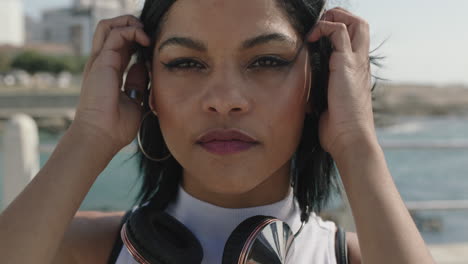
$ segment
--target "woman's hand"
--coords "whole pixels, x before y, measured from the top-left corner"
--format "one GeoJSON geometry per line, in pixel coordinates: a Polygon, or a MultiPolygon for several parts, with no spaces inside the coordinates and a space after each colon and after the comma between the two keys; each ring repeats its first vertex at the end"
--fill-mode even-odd
{"type": "Polygon", "coordinates": [[[84,71],[81,92],[72,129],[77,129],[91,138],[95,138],[100,147],[109,148],[114,154],[127,145],[135,138],[141,117],[141,97],[148,84],[148,73],[143,64],[135,64],[128,72],[125,85],[125,93],[121,91],[123,74],[128,65],[136,44],[147,46],[151,43],[144,31],[142,23],[134,16],[126,15],[110,19],[100,21],[94,35],[92,53],[84,71]],[[132,99],[126,94],[131,95],[132,99]]]}
{"type": "Polygon", "coordinates": [[[366,21],[340,8],[335,8],[326,12],[309,36],[307,41],[314,42],[325,36],[331,40],[334,48],[330,60],[330,71],[328,91],[328,110],[320,116],[319,130],[320,142],[325,151],[329,152],[335,160],[348,149],[358,146],[364,142],[376,142],[372,108],[370,63],[369,58],[369,27],[366,21]]]}

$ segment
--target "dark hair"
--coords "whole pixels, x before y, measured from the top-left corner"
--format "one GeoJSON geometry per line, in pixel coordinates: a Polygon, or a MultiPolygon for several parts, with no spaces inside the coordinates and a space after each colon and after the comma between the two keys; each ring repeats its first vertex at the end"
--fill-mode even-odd
{"type": "MultiPolygon", "coordinates": [[[[326,204],[333,190],[338,190],[338,178],[334,166],[334,162],[330,154],[323,150],[319,143],[318,128],[319,117],[327,108],[327,93],[329,69],[329,60],[332,50],[331,42],[327,38],[323,38],[315,43],[308,43],[313,74],[310,97],[314,107],[313,114],[306,114],[301,139],[297,149],[292,158],[291,184],[294,188],[294,194],[299,204],[302,213],[302,217],[305,221],[312,211],[319,213],[326,204]]],[[[147,159],[139,149],[140,173],[143,172],[143,181],[137,201],[140,205],[145,202],[151,200],[155,207],[162,210],[175,198],[182,175],[182,167],[173,157],[161,162],[157,162],[147,159]]],[[[302,38],[309,32],[325,4],[325,0],[275,0],[280,9],[284,11],[293,27],[302,38]]],[[[176,0],[146,0],[140,18],[149,37],[154,43],[159,35],[161,27],[165,20],[168,10],[176,0]]],[[[161,133],[158,119],[153,115],[144,120],[140,131],[142,146],[151,157],[162,158],[168,154],[168,150],[161,133]]],[[[151,58],[154,45],[149,48],[140,48],[138,58],[147,60],[151,58]]],[[[144,99],[143,114],[150,111],[148,103],[149,91],[145,92],[144,99]]]]}

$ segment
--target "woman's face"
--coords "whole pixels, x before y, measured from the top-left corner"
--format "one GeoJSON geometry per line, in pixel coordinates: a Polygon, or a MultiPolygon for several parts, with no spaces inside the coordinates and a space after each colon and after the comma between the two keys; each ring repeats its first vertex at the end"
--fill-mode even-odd
{"type": "Polygon", "coordinates": [[[290,160],[299,143],[306,109],[306,101],[311,79],[306,47],[301,49],[296,61],[292,61],[301,47],[301,39],[273,0],[240,0],[232,1],[210,0],[178,0],[171,8],[155,45],[152,66],[152,87],[150,97],[152,109],[157,111],[163,136],[171,153],[184,169],[183,186],[188,192],[235,195],[255,191],[273,194],[288,188],[290,160]],[[227,129],[232,128],[241,130],[255,138],[259,142],[248,150],[226,155],[212,154],[195,142],[202,133],[215,128],[227,129]],[[176,66],[169,68],[163,64],[176,66]]]}

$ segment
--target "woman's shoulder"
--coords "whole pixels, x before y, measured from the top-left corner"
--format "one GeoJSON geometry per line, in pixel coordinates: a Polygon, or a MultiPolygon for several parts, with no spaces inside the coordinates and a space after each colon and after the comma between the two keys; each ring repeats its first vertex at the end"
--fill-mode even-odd
{"type": "MultiPolygon", "coordinates": [[[[314,213],[312,213],[311,216],[312,221],[316,226],[320,233],[326,234],[322,238],[328,237],[328,240],[333,242],[334,246],[330,246],[331,252],[337,249],[336,243],[339,243],[337,234],[339,228],[342,228],[333,221],[322,218],[321,216],[314,213]]],[[[341,229],[345,232],[344,239],[344,247],[346,247],[346,253],[349,264],[357,264],[361,263],[361,256],[359,242],[356,232],[351,232],[341,229]]],[[[313,235],[316,237],[321,237],[316,234],[313,235]]],[[[335,251],[332,255],[336,255],[335,251]]]]}
{"type": "Polygon", "coordinates": [[[314,213],[313,211],[310,215],[308,223],[309,223],[317,229],[317,231],[326,233],[333,237],[336,232],[338,227],[336,223],[333,221],[323,217],[319,214],[314,213]]]}
{"type": "Polygon", "coordinates": [[[105,212],[97,211],[78,211],[75,215],[64,237],[62,245],[59,254],[65,254],[70,256],[76,264],[85,263],[106,263],[110,255],[111,250],[118,235],[122,218],[126,211],[105,212]]]}

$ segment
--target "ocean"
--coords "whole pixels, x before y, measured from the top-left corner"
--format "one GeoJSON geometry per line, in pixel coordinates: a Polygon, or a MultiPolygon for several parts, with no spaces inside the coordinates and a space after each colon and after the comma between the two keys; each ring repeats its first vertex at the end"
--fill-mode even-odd
{"type": "MultiPolygon", "coordinates": [[[[468,148],[456,149],[435,148],[437,149],[389,148],[384,148],[385,156],[391,173],[404,201],[451,200],[468,200],[468,148]]],[[[137,162],[136,158],[131,158],[131,152],[120,152],[110,163],[97,179],[80,207],[81,210],[127,210],[132,206],[139,189],[137,162]]],[[[427,118],[419,117],[415,118],[399,118],[395,125],[384,128],[378,128],[377,132],[380,142],[427,142],[431,141],[456,142],[468,142],[468,117],[449,117],[427,118]]],[[[436,223],[437,228],[433,228],[423,225],[418,226],[425,241],[431,244],[438,244],[468,242],[468,210],[446,211],[433,211],[419,212],[413,215],[416,222],[436,223]]],[[[51,134],[41,130],[39,136],[41,144],[56,144],[62,134],[51,134]]],[[[1,199],[3,171],[1,168],[3,161],[4,150],[0,146],[0,205],[1,199]]],[[[40,153],[40,165],[44,166],[51,153],[40,153]]]]}

